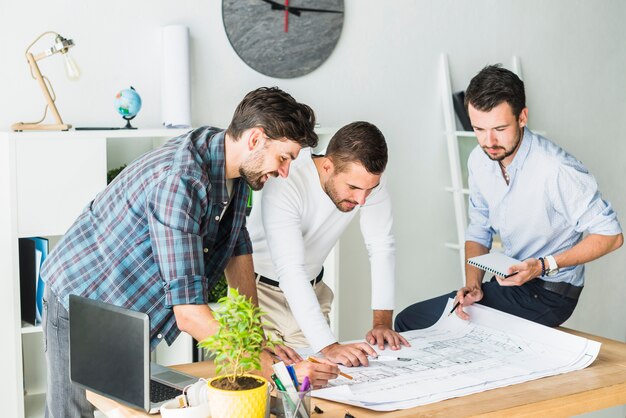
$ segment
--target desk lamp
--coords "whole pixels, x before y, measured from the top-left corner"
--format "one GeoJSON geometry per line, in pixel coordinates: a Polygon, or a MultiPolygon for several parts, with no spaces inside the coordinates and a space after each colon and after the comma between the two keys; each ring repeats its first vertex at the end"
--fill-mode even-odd
{"type": "Polygon", "coordinates": [[[79,69],[68,53],[69,48],[74,46],[73,40],[67,39],[55,32],[49,31],[38,36],[28,47],[25,54],[33,78],[37,80],[44,96],[46,103],[43,116],[39,121],[35,122],[25,123],[21,122],[13,124],[10,128],[14,131],[35,130],[68,130],[72,126],[63,122],[55,104],[56,96],[48,78],[42,75],[37,62],[47,57],[60,53],[65,57],[65,61],[66,71],[68,78],[74,80],[78,78],[80,74],[79,69]],[[30,52],[31,48],[41,39],[46,35],[51,35],[55,36],[54,44],[42,52],[36,55],[30,52]],[[42,123],[46,117],[49,108],[56,122],[53,124],[46,124],[42,123]]]}

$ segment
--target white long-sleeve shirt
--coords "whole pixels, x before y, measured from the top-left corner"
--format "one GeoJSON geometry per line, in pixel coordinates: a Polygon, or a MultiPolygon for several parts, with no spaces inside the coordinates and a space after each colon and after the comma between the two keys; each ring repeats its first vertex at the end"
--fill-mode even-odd
{"type": "Polygon", "coordinates": [[[310,283],[320,272],[326,258],[356,213],[361,212],[360,225],[370,260],[372,293],[371,308],[377,310],[392,310],[394,305],[395,243],[392,231],[391,203],[383,178],[380,185],[376,187],[368,197],[364,205],[346,213],[339,211],[322,188],[318,172],[312,159],[310,150],[304,149],[292,164],[288,179],[269,179],[262,192],[255,194],[248,229],[253,246],[255,272],[278,282],[300,327],[312,348],[317,351],[337,341],[325,319],[310,283]]]}

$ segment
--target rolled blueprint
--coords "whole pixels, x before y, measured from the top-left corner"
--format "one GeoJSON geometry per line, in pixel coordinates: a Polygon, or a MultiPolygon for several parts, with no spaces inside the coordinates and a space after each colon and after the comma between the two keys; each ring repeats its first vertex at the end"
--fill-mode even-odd
{"type": "Polygon", "coordinates": [[[162,44],[163,48],[162,65],[162,124],[168,128],[184,128],[191,127],[191,99],[190,76],[189,29],[182,25],[171,25],[163,27],[162,34],[162,44]]]}

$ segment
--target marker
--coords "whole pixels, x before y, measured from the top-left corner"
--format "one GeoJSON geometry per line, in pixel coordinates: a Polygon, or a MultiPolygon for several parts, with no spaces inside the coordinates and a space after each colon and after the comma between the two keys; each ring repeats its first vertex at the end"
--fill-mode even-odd
{"type": "Polygon", "coordinates": [[[271,377],[274,382],[279,390],[284,391],[285,391],[285,387],[284,386],[280,380],[276,375],[277,374],[272,374],[271,377]]]}
{"type": "Polygon", "coordinates": [[[300,391],[303,392],[307,392],[310,388],[310,380],[308,376],[305,376],[302,384],[300,387],[300,391]]]}
{"type": "MultiPolygon", "coordinates": [[[[306,360],[316,364],[323,364],[313,357],[309,356],[306,360]]],[[[339,370],[339,375],[340,375],[346,378],[353,380],[353,377],[347,374],[340,371],[339,370]]]]}
{"type": "Polygon", "coordinates": [[[287,365],[286,367],[289,374],[296,390],[297,392],[299,389],[299,385],[296,373],[294,368],[293,365],[287,365]]]}

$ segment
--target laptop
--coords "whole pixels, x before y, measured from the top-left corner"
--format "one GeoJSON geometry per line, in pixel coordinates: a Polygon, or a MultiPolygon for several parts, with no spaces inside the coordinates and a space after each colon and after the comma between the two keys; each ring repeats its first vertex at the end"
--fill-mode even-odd
{"type": "Polygon", "coordinates": [[[69,302],[70,326],[70,376],[72,381],[85,389],[134,407],[140,408],[150,413],[157,413],[161,405],[181,394],[183,388],[198,381],[197,378],[154,363],[150,362],[149,318],[147,314],[134,311],[99,301],[70,294],[69,302]]]}

